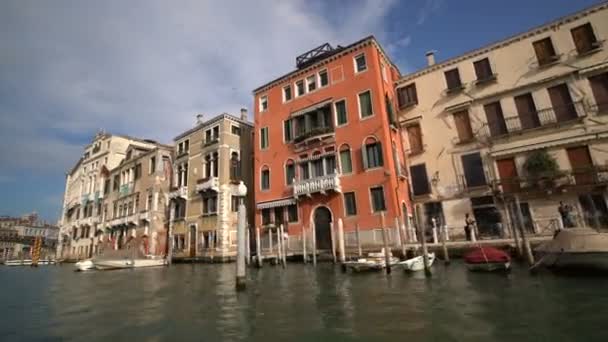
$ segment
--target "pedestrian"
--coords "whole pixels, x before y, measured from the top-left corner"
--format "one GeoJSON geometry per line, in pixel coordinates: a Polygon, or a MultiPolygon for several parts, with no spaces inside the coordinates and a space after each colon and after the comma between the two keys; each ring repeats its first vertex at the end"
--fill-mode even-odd
{"type": "Polygon", "coordinates": [[[571,221],[571,216],[570,214],[571,208],[570,206],[565,204],[561,201],[560,200],[558,208],[558,211],[562,220],[562,222],[565,228],[569,228],[573,226],[572,222],[571,221]]]}
{"type": "Polygon", "coordinates": [[[470,217],[469,213],[466,213],[465,216],[465,224],[464,231],[465,229],[465,234],[467,241],[471,241],[472,240],[471,233],[472,229],[474,229],[473,224],[474,226],[475,221],[470,217]]]}

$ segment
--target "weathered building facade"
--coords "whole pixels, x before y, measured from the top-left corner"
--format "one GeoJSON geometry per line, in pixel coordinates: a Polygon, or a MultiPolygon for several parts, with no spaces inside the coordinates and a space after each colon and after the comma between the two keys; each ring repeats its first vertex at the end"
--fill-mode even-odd
{"type": "Polygon", "coordinates": [[[558,208],[560,201],[570,208],[576,225],[605,225],[608,214],[606,207],[606,186],[608,180],[608,53],[604,42],[608,37],[608,4],[601,4],[528,31],[437,64],[432,53],[427,54],[429,64],[426,68],[404,76],[396,84],[399,101],[399,117],[408,142],[408,165],[413,197],[419,220],[426,228],[432,225],[433,218],[453,229],[452,234],[463,234],[464,218],[467,212],[477,221],[479,233],[486,236],[508,235],[513,217],[520,210],[529,233],[543,233],[562,223],[558,208]]]}
{"type": "Polygon", "coordinates": [[[251,140],[253,126],[247,119],[247,109],[242,109],[240,118],[225,113],[204,121],[201,115],[198,116],[196,126],[175,138],[175,158],[170,207],[173,256],[179,258],[191,258],[220,261],[232,259],[236,254],[236,241],[237,207],[243,200],[250,208],[253,199],[252,188],[252,161],[253,155],[251,140]]]}

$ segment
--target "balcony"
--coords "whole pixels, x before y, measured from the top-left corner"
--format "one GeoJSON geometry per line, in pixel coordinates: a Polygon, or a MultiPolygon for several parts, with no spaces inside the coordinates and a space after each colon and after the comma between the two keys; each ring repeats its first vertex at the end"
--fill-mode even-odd
{"type": "Polygon", "coordinates": [[[545,177],[530,178],[522,177],[516,177],[505,179],[492,180],[492,187],[495,192],[506,194],[525,193],[551,193],[555,191],[560,192],[566,188],[583,188],[601,186],[608,186],[608,167],[602,166],[596,166],[594,167],[560,172],[557,174],[545,177]]]}
{"type": "Polygon", "coordinates": [[[311,140],[320,140],[325,137],[334,135],[334,131],[333,127],[313,127],[312,129],[299,132],[295,136],[293,141],[297,144],[303,142],[305,143],[311,140]]]}
{"type": "Polygon", "coordinates": [[[294,197],[299,198],[297,197],[305,195],[311,197],[312,194],[317,193],[326,194],[327,191],[331,190],[337,192],[341,192],[341,187],[340,183],[339,174],[332,174],[304,180],[300,180],[296,181],[293,185],[294,197]]]}
{"type": "Polygon", "coordinates": [[[130,183],[124,184],[120,186],[119,193],[119,197],[122,197],[128,195],[132,193],[134,187],[134,183],[132,182],[130,183]]]}
{"type": "Polygon", "coordinates": [[[207,139],[203,142],[202,148],[203,147],[205,147],[213,145],[219,143],[219,136],[214,136],[207,139]]]}
{"type": "Polygon", "coordinates": [[[175,187],[171,189],[171,191],[169,194],[169,198],[172,199],[182,198],[183,199],[187,199],[188,191],[188,187],[186,186],[182,186],[175,188],[175,187]]]}
{"type": "Polygon", "coordinates": [[[198,192],[203,192],[209,190],[216,191],[214,192],[219,192],[219,181],[218,177],[209,177],[204,179],[200,179],[197,181],[196,190],[198,192]]]}
{"type": "Polygon", "coordinates": [[[581,101],[566,106],[558,107],[551,107],[539,110],[535,112],[526,114],[525,117],[516,116],[506,117],[503,122],[485,123],[478,131],[478,136],[492,140],[504,138],[513,135],[544,128],[555,127],[564,124],[576,123],[586,116],[586,114],[581,101]]]}
{"type": "Polygon", "coordinates": [[[150,212],[148,211],[143,212],[139,213],[139,220],[142,221],[146,221],[150,222],[150,212]]]}

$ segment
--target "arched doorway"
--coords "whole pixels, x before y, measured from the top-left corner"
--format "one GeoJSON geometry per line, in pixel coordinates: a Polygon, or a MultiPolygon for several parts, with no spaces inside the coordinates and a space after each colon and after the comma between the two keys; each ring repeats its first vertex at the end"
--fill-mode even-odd
{"type": "Polygon", "coordinates": [[[331,250],[332,240],[330,224],[332,221],[332,216],[331,212],[328,208],[324,207],[318,207],[314,212],[314,220],[316,239],[316,246],[317,250],[331,250]]]}

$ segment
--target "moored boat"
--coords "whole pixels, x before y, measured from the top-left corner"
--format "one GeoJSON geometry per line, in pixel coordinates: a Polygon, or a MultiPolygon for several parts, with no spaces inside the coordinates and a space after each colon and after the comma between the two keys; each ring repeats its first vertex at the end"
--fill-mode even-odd
{"type": "Polygon", "coordinates": [[[90,259],[87,259],[76,262],[75,265],[76,271],[87,271],[95,269],[95,266],[92,260],[90,259]]]}
{"type": "MultiPolygon", "coordinates": [[[[424,270],[424,257],[422,255],[397,263],[397,265],[402,267],[406,271],[419,271],[424,270]]],[[[435,253],[428,253],[428,262],[427,264],[429,268],[433,265],[435,258],[435,253]]]]}
{"type": "Polygon", "coordinates": [[[93,260],[94,267],[98,270],[130,269],[133,268],[156,267],[168,265],[166,259],[158,257],[147,257],[145,258],[129,258],[101,259],[97,259],[93,260]]]}
{"type": "Polygon", "coordinates": [[[479,246],[468,252],[464,257],[465,264],[469,270],[474,271],[492,272],[493,271],[505,271],[510,269],[511,258],[507,253],[499,249],[492,247],[483,247],[479,246]]]}
{"type": "MultiPolygon", "coordinates": [[[[377,271],[386,268],[386,261],[384,253],[383,249],[380,253],[369,253],[367,258],[360,258],[356,260],[352,261],[348,261],[343,264],[347,270],[349,269],[355,272],[373,271],[377,271]]],[[[393,266],[399,262],[400,260],[390,255],[389,260],[389,267],[393,266]]]]}
{"type": "Polygon", "coordinates": [[[550,268],[576,270],[593,270],[608,271],[608,233],[600,232],[587,228],[574,228],[572,229],[563,229],[557,232],[552,240],[543,244],[534,250],[542,256],[534,267],[541,265],[550,268]]]}

